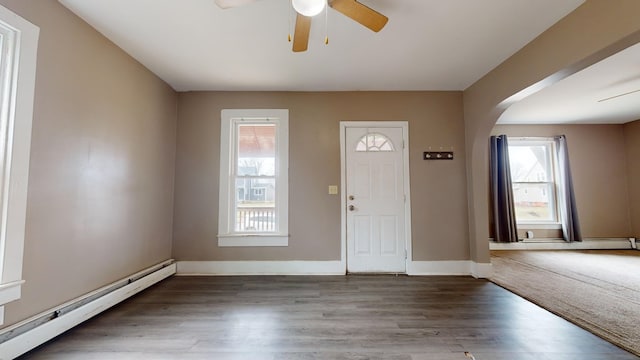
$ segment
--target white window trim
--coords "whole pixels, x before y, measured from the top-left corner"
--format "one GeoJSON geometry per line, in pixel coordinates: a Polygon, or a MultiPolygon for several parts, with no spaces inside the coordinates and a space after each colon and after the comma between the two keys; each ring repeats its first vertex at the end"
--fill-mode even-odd
{"type": "Polygon", "coordinates": [[[0,152],[4,158],[4,168],[1,174],[0,246],[0,325],[4,323],[4,305],[21,297],[23,255],[25,228],[27,193],[34,97],[37,52],[39,28],[4,7],[0,5],[0,18],[3,36],[7,41],[3,45],[8,53],[7,62],[3,62],[0,78],[0,100],[2,104],[2,133],[0,137],[4,138],[0,152]]]}
{"type": "Polygon", "coordinates": [[[542,223],[524,222],[520,222],[516,224],[519,225],[518,230],[531,230],[542,229],[547,230],[558,229],[562,229],[562,227],[561,223],[542,223]]]}
{"type": "Polygon", "coordinates": [[[288,109],[226,109],[221,111],[220,164],[219,203],[218,232],[218,247],[236,247],[250,246],[254,247],[271,246],[288,246],[289,235],[288,230],[288,142],[289,135],[288,128],[288,109]],[[233,152],[231,148],[234,134],[234,124],[238,119],[253,120],[267,119],[278,123],[277,132],[277,183],[276,202],[278,207],[279,227],[277,233],[251,234],[235,233],[232,225],[233,205],[235,195],[233,179],[233,152]]]}
{"type": "Polygon", "coordinates": [[[553,196],[554,204],[554,214],[557,221],[520,221],[516,220],[519,227],[533,230],[538,229],[561,229],[562,227],[559,216],[558,199],[558,194],[557,183],[558,179],[557,154],[555,140],[553,137],[509,137],[509,145],[534,145],[542,143],[550,143],[551,147],[551,170],[553,174],[552,188],[554,192],[553,196]]]}

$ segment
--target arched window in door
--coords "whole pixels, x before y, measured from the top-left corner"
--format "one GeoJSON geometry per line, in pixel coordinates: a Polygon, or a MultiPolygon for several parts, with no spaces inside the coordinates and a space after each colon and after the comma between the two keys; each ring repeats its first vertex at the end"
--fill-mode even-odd
{"type": "Polygon", "coordinates": [[[365,135],[361,137],[356,146],[356,152],[391,152],[395,151],[395,147],[389,138],[382,134],[376,133],[371,133],[365,135]]]}

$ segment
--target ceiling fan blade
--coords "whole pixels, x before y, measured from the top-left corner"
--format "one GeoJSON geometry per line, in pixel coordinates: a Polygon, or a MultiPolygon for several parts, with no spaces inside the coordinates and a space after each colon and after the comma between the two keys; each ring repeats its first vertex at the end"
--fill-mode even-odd
{"type": "Polygon", "coordinates": [[[293,52],[302,52],[307,50],[308,46],[309,36],[311,24],[311,18],[300,14],[297,14],[294,36],[293,43],[293,52]]]}
{"type": "Polygon", "coordinates": [[[380,13],[362,4],[355,0],[332,0],[329,5],[334,9],[375,32],[380,31],[385,26],[388,21],[388,18],[380,13]]]}
{"type": "Polygon", "coordinates": [[[259,0],[215,0],[216,6],[217,4],[220,8],[225,9],[242,6],[248,4],[258,1],[259,0]]]}

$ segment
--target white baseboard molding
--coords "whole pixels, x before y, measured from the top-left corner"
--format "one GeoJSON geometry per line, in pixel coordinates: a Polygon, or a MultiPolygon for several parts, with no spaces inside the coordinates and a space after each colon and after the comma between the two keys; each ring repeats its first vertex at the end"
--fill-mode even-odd
{"type": "Polygon", "coordinates": [[[25,327],[40,321],[48,316],[54,318],[10,338],[0,344],[0,360],[11,359],[23,354],[98,314],[149,287],[176,273],[176,265],[172,260],[168,260],[80,297],[2,330],[0,336],[12,335],[25,327]],[[95,297],[95,299],[75,308],[73,304],[81,303],[95,297]],[[69,308],[73,309],[67,312],[63,310],[69,308]],[[100,296],[100,293],[108,292],[100,296]],[[110,291],[111,287],[116,290],[110,291]]]}
{"type": "Polygon", "coordinates": [[[487,278],[491,276],[492,272],[492,265],[489,263],[478,263],[468,260],[461,261],[413,261],[408,264],[408,275],[420,276],[439,275],[455,275],[472,276],[476,278],[487,278]]]}
{"type": "MultiPolygon", "coordinates": [[[[346,275],[345,266],[341,261],[177,261],[177,275],[194,276],[263,275],[346,275]]],[[[491,264],[480,264],[467,260],[462,261],[410,261],[407,266],[407,275],[419,276],[438,275],[456,275],[473,276],[477,278],[485,278],[491,275],[491,264]]]]}
{"type": "Polygon", "coordinates": [[[479,279],[483,279],[491,277],[493,273],[492,264],[490,263],[481,263],[471,262],[471,275],[476,278],[479,279]]]}
{"type": "Polygon", "coordinates": [[[408,275],[424,276],[433,275],[471,275],[471,261],[464,260],[462,261],[412,261],[408,263],[407,272],[408,275]]]}
{"type": "Polygon", "coordinates": [[[632,249],[632,242],[627,238],[586,238],[581,242],[566,242],[561,239],[525,239],[524,241],[513,243],[502,243],[490,242],[490,250],[581,250],[632,249]]]}
{"type": "Polygon", "coordinates": [[[340,261],[177,261],[177,275],[345,275],[345,265],[340,261]]]}

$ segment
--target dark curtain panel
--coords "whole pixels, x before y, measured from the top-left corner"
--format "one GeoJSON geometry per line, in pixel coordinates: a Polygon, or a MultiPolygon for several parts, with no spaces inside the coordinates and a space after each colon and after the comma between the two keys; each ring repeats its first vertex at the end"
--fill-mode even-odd
{"type": "Polygon", "coordinates": [[[558,204],[562,226],[563,236],[566,242],[582,241],[582,237],[579,224],[571,173],[566,139],[564,134],[556,138],[556,148],[557,152],[559,173],[558,190],[558,204]]]}
{"type": "Polygon", "coordinates": [[[492,206],[494,219],[494,238],[496,242],[518,242],[514,203],[509,162],[507,135],[490,136],[490,182],[492,206]]]}

